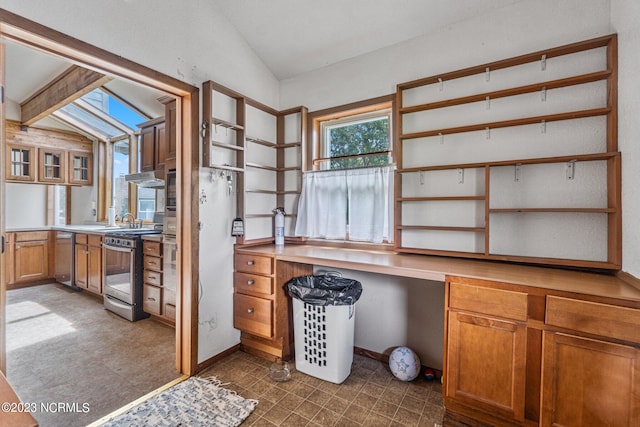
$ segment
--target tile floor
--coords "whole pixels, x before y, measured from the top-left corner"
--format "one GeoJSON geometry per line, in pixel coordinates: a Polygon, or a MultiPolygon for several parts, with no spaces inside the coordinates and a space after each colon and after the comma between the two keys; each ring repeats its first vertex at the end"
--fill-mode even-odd
{"type": "Polygon", "coordinates": [[[42,427],[80,427],[90,423],[180,376],[175,369],[175,330],[165,325],[148,319],[130,322],[104,309],[101,301],[83,292],[75,292],[57,283],[7,291],[6,313],[7,353],[7,376],[22,401],[39,405],[56,402],[89,404],[89,411],[53,412],[40,411],[33,414],[42,427]]]}
{"type": "Polygon", "coordinates": [[[229,383],[225,387],[234,390],[241,396],[258,400],[259,404],[242,426],[252,426],[415,426],[429,426],[442,425],[444,412],[440,382],[418,379],[408,383],[395,379],[386,364],[355,354],[351,374],[344,383],[337,385],[293,370],[291,381],[279,383],[269,379],[269,362],[242,352],[236,352],[215,364],[199,375],[206,376],[214,375],[224,383],[229,383]]]}

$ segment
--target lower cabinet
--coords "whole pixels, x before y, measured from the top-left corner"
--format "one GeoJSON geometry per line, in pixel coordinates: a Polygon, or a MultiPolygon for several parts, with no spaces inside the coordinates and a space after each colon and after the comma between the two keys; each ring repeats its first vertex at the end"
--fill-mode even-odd
{"type": "Polygon", "coordinates": [[[6,262],[7,270],[7,284],[10,285],[42,280],[51,278],[50,269],[49,249],[50,243],[48,231],[34,231],[32,232],[21,232],[7,233],[7,258],[6,262]]]}
{"type": "Polygon", "coordinates": [[[171,325],[175,325],[176,310],[175,309],[175,289],[165,286],[164,273],[163,243],[159,241],[146,239],[143,242],[143,252],[144,256],[143,263],[143,310],[152,315],[158,320],[162,321],[171,325]]]}
{"type": "Polygon", "coordinates": [[[640,426],[640,351],[636,348],[604,341],[544,331],[544,350],[541,426],[640,426]]]}
{"type": "Polygon", "coordinates": [[[103,269],[102,236],[90,234],[76,234],[76,241],[74,250],[75,258],[75,285],[80,288],[85,289],[97,295],[102,295],[103,289],[103,269]]]}
{"type": "Polygon", "coordinates": [[[515,322],[499,320],[488,317],[450,311],[449,318],[448,351],[446,398],[513,420],[524,421],[524,412],[526,344],[526,325],[515,322]]]}
{"type": "Polygon", "coordinates": [[[633,303],[611,299],[593,301],[588,297],[519,285],[447,276],[446,289],[447,294],[443,386],[446,412],[444,424],[459,425],[527,426],[640,426],[640,307],[633,303]]]}
{"type": "Polygon", "coordinates": [[[284,284],[294,277],[312,274],[312,266],[304,264],[276,261],[273,256],[253,253],[249,250],[236,249],[234,260],[234,327],[241,331],[241,347],[245,351],[272,361],[277,358],[288,359],[293,356],[293,331],[291,311],[291,305],[289,297],[284,289],[284,284]]]}

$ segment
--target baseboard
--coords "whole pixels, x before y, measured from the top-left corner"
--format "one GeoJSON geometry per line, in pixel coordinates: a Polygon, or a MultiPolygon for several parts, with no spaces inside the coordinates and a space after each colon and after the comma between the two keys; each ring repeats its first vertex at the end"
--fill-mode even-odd
{"type": "Polygon", "coordinates": [[[230,355],[231,354],[236,352],[240,350],[240,344],[238,344],[225,350],[202,362],[197,365],[195,374],[194,375],[202,371],[211,366],[215,363],[230,355]]]}
{"type": "MultiPolygon", "coordinates": [[[[388,365],[389,361],[389,355],[387,354],[380,353],[358,347],[354,347],[354,354],[366,357],[384,363],[388,365]]],[[[442,378],[442,370],[422,365],[422,373],[426,369],[430,369],[434,372],[436,380],[442,378]]]]}

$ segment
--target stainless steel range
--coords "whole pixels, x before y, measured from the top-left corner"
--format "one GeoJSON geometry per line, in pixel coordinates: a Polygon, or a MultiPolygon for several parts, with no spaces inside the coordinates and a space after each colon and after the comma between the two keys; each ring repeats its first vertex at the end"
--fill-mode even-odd
{"type": "Polygon", "coordinates": [[[103,249],[104,283],[104,307],[109,310],[131,321],[137,321],[150,316],[143,311],[143,251],[142,234],[160,234],[160,231],[151,229],[123,229],[107,233],[104,238],[103,249]]]}

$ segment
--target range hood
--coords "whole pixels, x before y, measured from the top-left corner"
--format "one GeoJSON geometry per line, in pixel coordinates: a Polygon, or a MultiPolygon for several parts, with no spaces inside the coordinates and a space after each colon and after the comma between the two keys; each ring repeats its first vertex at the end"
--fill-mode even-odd
{"type": "Polygon", "coordinates": [[[155,188],[157,189],[164,188],[164,174],[162,170],[156,170],[152,171],[142,172],[138,173],[125,175],[125,180],[126,182],[135,184],[140,187],[149,188],[155,188]]]}

